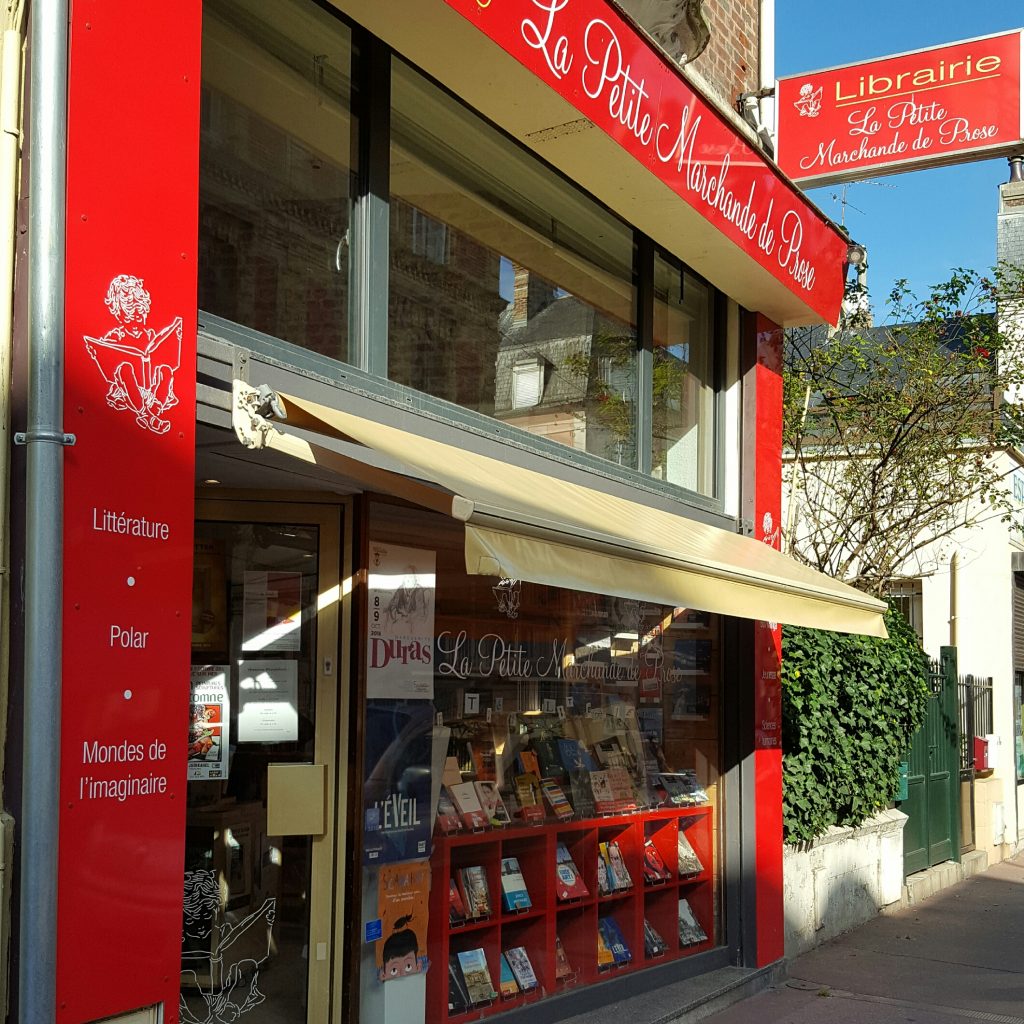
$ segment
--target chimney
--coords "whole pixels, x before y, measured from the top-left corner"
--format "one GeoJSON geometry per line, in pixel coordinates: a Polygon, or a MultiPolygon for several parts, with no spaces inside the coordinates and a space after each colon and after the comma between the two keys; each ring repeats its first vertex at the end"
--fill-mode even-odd
{"type": "Polygon", "coordinates": [[[528,269],[513,262],[514,277],[513,282],[513,326],[522,326],[553,302],[555,297],[555,290],[543,280],[532,275],[528,269]]]}

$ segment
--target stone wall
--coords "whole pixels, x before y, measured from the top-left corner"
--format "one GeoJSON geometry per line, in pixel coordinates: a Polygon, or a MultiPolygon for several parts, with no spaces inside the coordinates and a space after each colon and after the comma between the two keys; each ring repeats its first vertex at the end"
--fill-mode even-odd
{"type": "Polygon", "coordinates": [[[784,847],[784,904],[786,924],[785,951],[787,958],[792,958],[873,918],[883,908],[901,900],[903,884],[903,830],[907,815],[895,809],[883,811],[856,828],[833,828],[807,847],[784,847]]]}

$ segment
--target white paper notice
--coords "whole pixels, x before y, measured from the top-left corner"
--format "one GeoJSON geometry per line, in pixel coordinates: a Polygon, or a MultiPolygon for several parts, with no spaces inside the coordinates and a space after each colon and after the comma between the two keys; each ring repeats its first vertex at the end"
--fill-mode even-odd
{"type": "Polygon", "coordinates": [[[376,542],[370,542],[367,696],[371,698],[406,699],[433,699],[433,650],[436,552],[376,542]]]}
{"type": "Polygon", "coordinates": [[[288,660],[245,660],[240,663],[240,672],[238,698],[238,742],[284,742],[298,740],[298,662],[288,660]]]}
{"type": "Polygon", "coordinates": [[[243,577],[243,651],[296,652],[300,650],[301,634],[301,572],[245,571],[243,577]]]}
{"type": "Polygon", "coordinates": [[[188,780],[224,780],[228,779],[229,723],[229,694],[228,681],[230,669],[229,665],[192,665],[191,670],[190,723],[188,753],[188,780]]]}

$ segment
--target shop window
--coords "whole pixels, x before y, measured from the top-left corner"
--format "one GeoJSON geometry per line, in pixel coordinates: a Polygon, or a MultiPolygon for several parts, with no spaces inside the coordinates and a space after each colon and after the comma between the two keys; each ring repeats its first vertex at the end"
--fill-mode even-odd
{"type": "Polygon", "coordinates": [[[712,309],[713,295],[709,286],[675,262],[659,254],[654,257],[654,317],[652,405],[652,471],[655,476],[693,491],[709,495],[714,494],[714,399],[712,309]]]}
{"type": "Polygon", "coordinates": [[[890,587],[887,598],[902,614],[919,638],[923,641],[923,589],[921,580],[906,580],[894,582],[890,587]]]}
{"type": "Polygon", "coordinates": [[[364,919],[375,924],[361,967],[361,1020],[383,1024],[398,1012],[435,1024],[469,1014],[515,1008],[631,970],[675,960],[721,945],[720,784],[721,634],[717,615],[465,573],[462,527],[446,518],[378,501],[370,509],[363,724],[365,743],[361,844],[364,919]]]}
{"type": "Polygon", "coordinates": [[[638,392],[633,230],[458,102],[396,58],[392,78],[388,376],[393,380],[581,450],[637,469],[636,415],[638,392]],[[520,403],[518,365],[539,358],[547,364],[546,380],[536,402],[520,403]],[[443,262],[422,243],[421,224],[443,225],[447,247],[443,262]],[[614,387],[599,372],[602,361],[615,365],[614,387]]]}
{"type": "Polygon", "coordinates": [[[267,5],[224,0],[204,0],[203,69],[200,157],[199,304],[201,310],[337,359],[347,359],[348,228],[354,166],[350,146],[351,46],[349,29],[310,0],[279,0],[267,5]]]}

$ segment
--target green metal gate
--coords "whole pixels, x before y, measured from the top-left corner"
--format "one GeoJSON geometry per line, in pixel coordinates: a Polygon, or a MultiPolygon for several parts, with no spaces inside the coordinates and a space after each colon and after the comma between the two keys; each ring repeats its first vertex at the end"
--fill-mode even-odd
{"type": "Polygon", "coordinates": [[[956,647],[943,647],[939,662],[932,662],[929,677],[932,691],[924,723],[915,735],[910,749],[907,798],[899,807],[908,817],[904,831],[904,870],[907,875],[945,861],[960,859],[959,823],[959,710],[956,647]]]}

